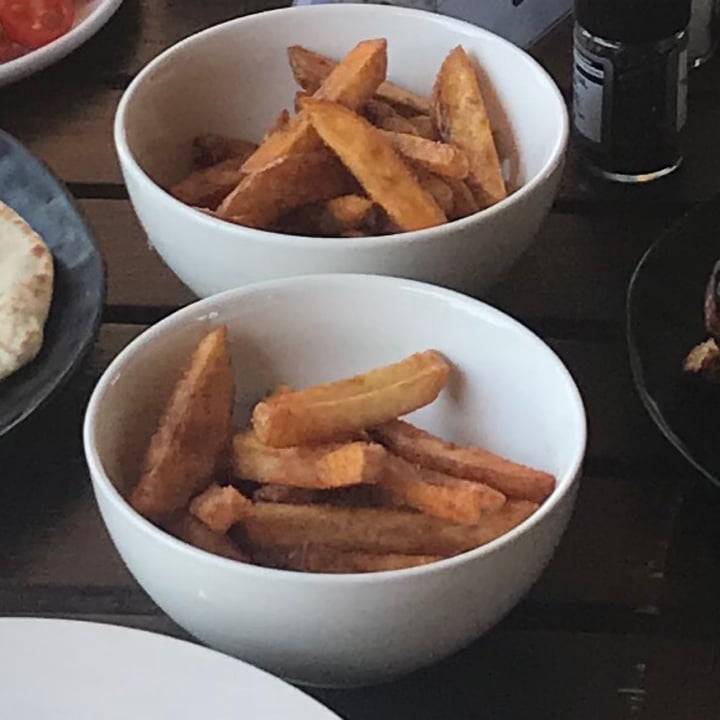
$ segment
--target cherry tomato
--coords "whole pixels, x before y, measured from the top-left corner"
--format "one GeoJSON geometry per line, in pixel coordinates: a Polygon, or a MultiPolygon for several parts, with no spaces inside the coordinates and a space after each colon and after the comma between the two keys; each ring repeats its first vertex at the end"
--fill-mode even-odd
{"type": "Polygon", "coordinates": [[[21,56],[27,52],[27,49],[9,40],[4,33],[1,24],[0,27],[0,64],[11,61],[21,56]]]}
{"type": "Polygon", "coordinates": [[[74,0],[0,0],[0,21],[6,34],[9,39],[26,47],[33,49],[41,47],[51,42],[64,34],[71,28],[74,18],[74,0]]]}

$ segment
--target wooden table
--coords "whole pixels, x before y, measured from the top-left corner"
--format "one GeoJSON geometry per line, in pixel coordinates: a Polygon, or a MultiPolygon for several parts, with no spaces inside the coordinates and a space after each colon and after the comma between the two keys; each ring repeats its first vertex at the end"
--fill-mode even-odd
{"type": "MultiPolygon", "coordinates": [[[[589,412],[590,440],[586,470],[574,519],[552,564],[528,597],[497,629],[451,660],[394,684],[361,690],[311,692],[349,720],[415,718],[649,719],[706,719],[720,714],[720,613],[716,612],[720,582],[720,506],[667,444],[645,414],[631,382],[624,336],[625,291],[633,267],[653,239],[691,207],[720,189],[720,147],[715,134],[720,122],[720,58],[690,74],[689,142],[684,168],[666,182],[632,191],[594,187],[579,171],[572,155],[559,197],[534,246],[488,299],[541,334],[560,354],[578,381],[589,412]]],[[[111,125],[118,98],[136,71],[161,50],[194,31],[234,16],[289,4],[270,0],[127,0],[110,24],[74,55],[40,75],[0,92],[0,126],[20,139],[68,183],[94,231],[107,263],[109,290],[104,322],[94,351],[71,383],[52,403],[0,443],[0,614],[71,617],[123,624],[183,636],[132,580],[108,539],[94,503],[81,447],[81,419],[92,385],[115,354],[148,325],[193,298],[150,249],[127,200],[113,149],[111,125]]],[[[566,24],[533,51],[568,95],[571,38],[566,24]]]]}

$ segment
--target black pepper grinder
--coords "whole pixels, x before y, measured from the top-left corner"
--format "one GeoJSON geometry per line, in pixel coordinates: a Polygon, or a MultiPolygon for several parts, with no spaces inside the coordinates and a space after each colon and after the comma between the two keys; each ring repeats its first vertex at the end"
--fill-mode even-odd
{"type": "Polygon", "coordinates": [[[595,174],[613,181],[627,183],[643,183],[665,176],[677,168],[682,160],[682,137],[686,119],[687,85],[687,29],[690,17],[691,0],[575,0],[574,56],[573,67],[573,114],[576,145],[588,168],[595,174]]]}

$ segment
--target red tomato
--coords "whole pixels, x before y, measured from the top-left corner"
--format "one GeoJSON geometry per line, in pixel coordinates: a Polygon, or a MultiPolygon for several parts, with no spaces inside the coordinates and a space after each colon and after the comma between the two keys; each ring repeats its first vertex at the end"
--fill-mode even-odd
{"type": "Polygon", "coordinates": [[[9,39],[26,47],[34,49],[46,45],[64,34],[71,28],[74,18],[74,0],[0,0],[0,21],[6,34],[9,39]]]}
{"type": "Polygon", "coordinates": [[[16,43],[12,42],[4,33],[1,24],[0,27],[0,64],[11,61],[21,56],[27,52],[27,48],[25,48],[16,43]]]}

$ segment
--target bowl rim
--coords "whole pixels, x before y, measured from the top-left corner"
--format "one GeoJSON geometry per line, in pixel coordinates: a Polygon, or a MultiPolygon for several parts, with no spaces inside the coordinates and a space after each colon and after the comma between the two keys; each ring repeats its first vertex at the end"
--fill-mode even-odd
{"type": "Polygon", "coordinates": [[[131,524],[142,534],[150,536],[170,548],[229,572],[248,573],[258,578],[281,576],[290,581],[307,582],[326,582],[339,585],[374,581],[405,580],[421,575],[443,572],[470,561],[484,557],[514,542],[549,515],[578,484],[587,443],[587,418],[581,394],[570,372],[555,351],[537,335],[511,316],[484,302],[445,288],[418,281],[395,277],[364,274],[324,274],[298,276],[267,281],[229,290],[197,301],[173,313],[137,336],[115,357],[97,382],[87,406],[83,424],[83,446],[97,502],[100,494],[131,524]],[[553,492],[530,517],[503,535],[485,544],[454,556],[417,567],[378,572],[337,574],[295,571],[264,567],[222,557],[200,549],[175,537],[158,527],[135,511],[114,485],[106,472],[96,444],[96,429],[101,421],[100,410],[106,393],[125,364],[142,347],[157,341],[165,332],[202,320],[212,320],[215,307],[239,303],[244,296],[270,293],[290,287],[307,287],[316,290],[323,284],[332,287],[361,287],[367,291],[380,286],[421,293],[483,315],[524,336],[542,352],[548,353],[566,383],[569,401],[578,426],[579,442],[564,472],[556,478],[556,486],[553,492]]]}
{"type": "Polygon", "coordinates": [[[563,162],[569,139],[569,117],[566,103],[556,83],[547,71],[529,53],[493,32],[459,19],[423,10],[394,6],[353,3],[294,6],[266,11],[229,20],[212,26],[187,37],[166,49],[145,65],[124,91],[115,113],[113,131],[116,152],[124,172],[132,173],[165,203],[190,221],[196,221],[208,228],[215,228],[231,234],[253,233],[261,241],[277,244],[293,243],[322,249],[330,245],[341,248],[364,248],[401,242],[406,244],[429,242],[446,234],[449,229],[461,231],[471,226],[483,218],[491,218],[516,203],[521,201],[549,178],[563,162]],[[547,160],[539,171],[512,193],[496,204],[465,217],[449,221],[445,224],[419,230],[358,238],[293,235],[237,225],[203,212],[178,200],[151,178],[139,164],[129,146],[126,125],[128,111],[140,87],[161,67],[172,60],[175,54],[194,44],[241,26],[272,21],[273,16],[301,13],[323,15],[337,13],[355,13],[377,16],[396,16],[402,18],[422,16],[434,23],[457,30],[459,35],[472,35],[503,48],[522,59],[526,66],[548,90],[558,107],[559,131],[547,160]]]}

